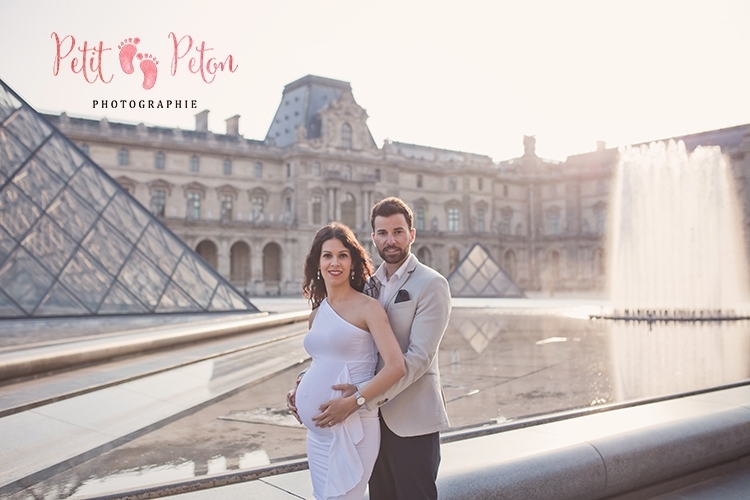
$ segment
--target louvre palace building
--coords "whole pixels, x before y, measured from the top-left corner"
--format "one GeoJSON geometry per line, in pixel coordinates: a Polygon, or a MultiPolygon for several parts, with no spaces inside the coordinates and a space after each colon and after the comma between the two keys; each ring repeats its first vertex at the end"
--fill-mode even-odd
{"type": "MultiPolygon", "coordinates": [[[[197,114],[194,130],[126,124],[49,114],[44,116],[214,268],[248,296],[301,294],[302,263],[315,233],[324,223],[336,220],[350,225],[378,264],[380,260],[370,241],[369,207],[386,196],[398,196],[408,203],[414,212],[417,237],[413,250],[419,259],[447,277],[477,242],[523,291],[551,293],[601,293],[606,287],[606,234],[609,193],[619,153],[599,142],[595,151],[571,156],[561,163],[537,157],[534,137],[523,137],[523,156],[496,163],[488,156],[392,141],[377,146],[368,128],[366,111],[355,102],[350,83],[309,75],[287,85],[265,140],[246,139],[239,134],[239,115],[227,118],[224,134],[208,130],[208,109],[197,114]]],[[[719,145],[730,159],[745,209],[745,221],[750,220],[746,174],[750,169],[750,124],[681,137],[690,151],[699,145],[719,145]]]]}

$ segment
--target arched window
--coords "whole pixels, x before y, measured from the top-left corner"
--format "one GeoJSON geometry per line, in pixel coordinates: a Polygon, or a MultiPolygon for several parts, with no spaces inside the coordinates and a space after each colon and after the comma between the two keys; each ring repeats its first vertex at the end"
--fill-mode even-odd
{"type": "Polygon", "coordinates": [[[449,273],[454,271],[454,270],[458,263],[459,259],[459,250],[455,248],[452,248],[449,252],[449,273]]]}
{"type": "Polygon", "coordinates": [[[352,146],[352,127],[347,123],[343,123],[341,131],[341,143],[342,147],[350,149],[352,146]]]}
{"type": "Polygon", "coordinates": [[[551,251],[548,257],[549,275],[553,282],[553,284],[556,283],[559,278],[560,274],[560,254],[556,251],[551,251]]]}
{"type": "Polygon", "coordinates": [[[212,268],[217,269],[217,247],[215,243],[210,240],[203,240],[196,246],[196,251],[212,268]]]}
{"type": "Polygon", "coordinates": [[[250,248],[248,244],[242,241],[235,242],[230,249],[230,279],[233,284],[240,285],[246,285],[250,279],[251,275],[250,260],[250,248]]]}
{"type": "Polygon", "coordinates": [[[266,245],[263,250],[263,279],[267,284],[272,283],[279,283],[281,280],[281,249],[278,244],[272,242],[266,245]]]}
{"type": "Polygon", "coordinates": [[[510,278],[515,281],[516,277],[516,255],[512,250],[508,250],[505,254],[503,259],[504,265],[504,269],[510,278]]]}
{"type": "Polygon", "coordinates": [[[417,252],[417,257],[420,262],[428,266],[431,266],[431,254],[430,250],[426,247],[421,247],[417,252]]]}

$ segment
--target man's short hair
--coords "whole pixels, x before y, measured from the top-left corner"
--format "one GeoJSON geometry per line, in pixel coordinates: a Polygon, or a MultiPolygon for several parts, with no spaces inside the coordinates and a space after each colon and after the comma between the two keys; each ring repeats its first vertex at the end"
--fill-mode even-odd
{"type": "Polygon", "coordinates": [[[409,230],[413,229],[413,213],[403,200],[396,197],[388,197],[374,205],[371,211],[371,225],[373,232],[375,229],[375,218],[379,216],[386,217],[398,214],[403,214],[406,220],[409,230]]]}

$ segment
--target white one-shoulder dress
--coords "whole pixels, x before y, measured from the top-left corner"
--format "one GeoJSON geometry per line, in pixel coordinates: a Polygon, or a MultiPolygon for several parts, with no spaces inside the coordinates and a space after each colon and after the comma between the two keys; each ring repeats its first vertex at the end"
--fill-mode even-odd
{"type": "Polygon", "coordinates": [[[349,500],[360,500],[363,496],[379,450],[380,432],[377,410],[369,411],[363,406],[343,422],[330,428],[316,428],[311,418],[320,413],[319,405],[341,395],[339,391],[332,391],[332,385],[346,383],[356,384],[369,380],[374,376],[377,360],[377,349],[370,333],[351,324],[338,315],[324,298],[304,341],[304,348],[312,358],[312,362],[297,389],[296,404],[300,418],[307,429],[307,453],[315,499],[320,500],[334,499],[349,500]]]}

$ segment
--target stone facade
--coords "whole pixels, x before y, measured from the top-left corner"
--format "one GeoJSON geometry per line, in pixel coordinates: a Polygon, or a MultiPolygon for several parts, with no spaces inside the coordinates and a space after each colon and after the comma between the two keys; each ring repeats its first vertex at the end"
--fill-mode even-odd
{"type": "MultiPolygon", "coordinates": [[[[226,134],[208,131],[206,110],[196,115],[195,131],[115,123],[56,115],[45,115],[137,199],[248,296],[300,294],[302,262],[317,229],[330,220],[340,220],[352,228],[371,253],[369,207],[386,196],[399,196],[413,208],[418,236],[413,250],[422,261],[447,276],[475,243],[481,243],[523,290],[549,292],[601,292],[606,286],[605,232],[610,185],[618,153],[601,145],[593,152],[569,157],[565,162],[546,161],[535,154],[535,138],[524,137],[524,155],[496,164],[487,156],[389,141],[378,148],[367,127],[367,112],[355,102],[349,83],[309,75],[286,86],[277,112],[264,141],[246,139],[238,134],[239,115],[227,119],[226,134]]],[[[732,160],[746,208],[750,205],[744,174],[750,167],[745,157],[750,147],[750,125],[684,137],[689,149],[701,144],[719,144],[732,160]]]]}

